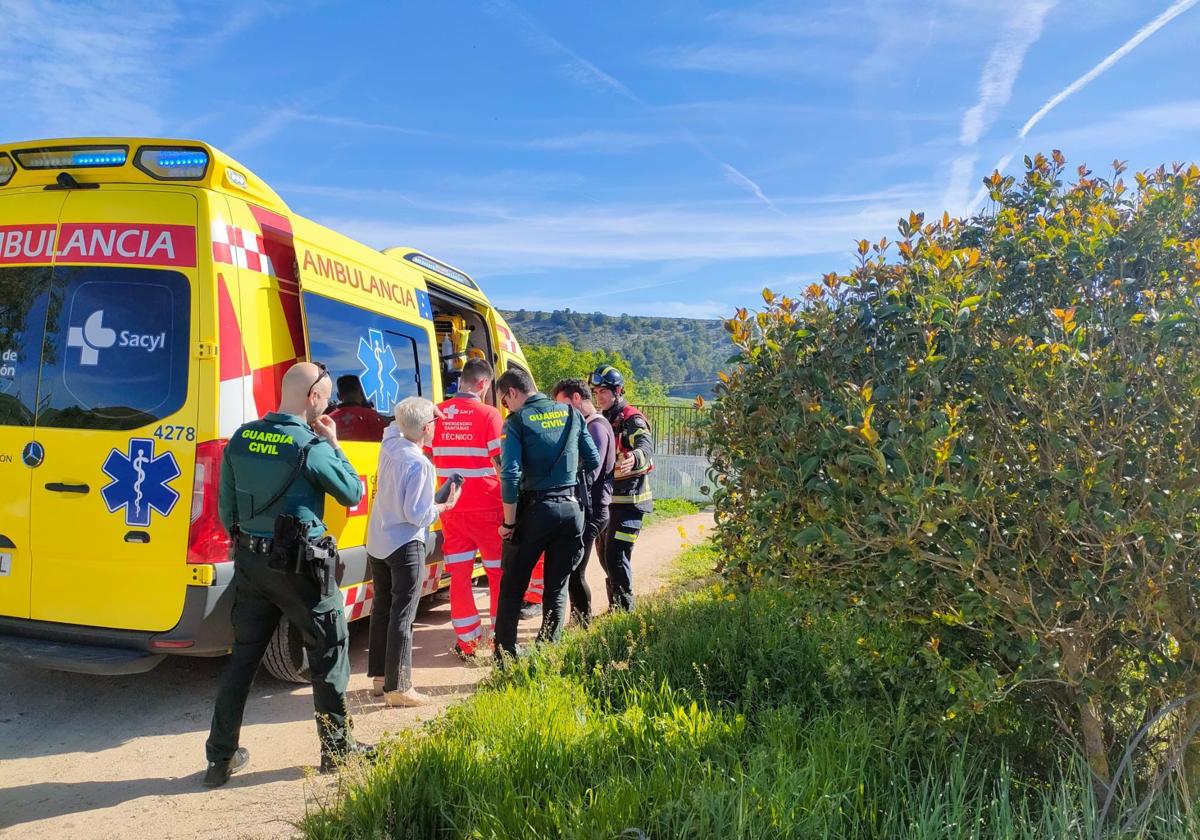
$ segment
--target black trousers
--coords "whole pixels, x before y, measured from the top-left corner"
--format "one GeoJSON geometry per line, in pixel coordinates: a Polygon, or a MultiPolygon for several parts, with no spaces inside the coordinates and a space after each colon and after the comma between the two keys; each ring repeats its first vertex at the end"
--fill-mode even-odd
{"type": "Polygon", "coordinates": [[[568,585],[571,612],[582,625],[586,626],[593,617],[590,585],[586,582],[586,572],[593,546],[595,545],[598,553],[603,552],[603,543],[596,540],[608,525],[608,513],[606,508],[601,518],[585,517],[582,553],[578,563],[571,573],[568,585]]]}
{"type": "Polygon", "coordinates": [[[504,653],[515,656],[519,614],[532,571],[540,556],[545,555],[544,573],[543,620],[538,636],[538,641],[557,641],[566,622],[567,581],[583,547],[583,512],[573,495],[536,500],[524,505],[518,519],[515,539],[519,546],[515,552],[505,552],[496,617],[495,638],[498,656],[504,653]]]}
{"type": "Polygon", "coordinates": [[[232,653],[217,695],[206,751],[209,762],[230,760],[238,746],[245,705],[256,671],[283,615],[300,631],[308,655],[313,691],[313,700],[322,754],[339,755],[352,743],[345,693],[350,673],[347,626],[342,609],[342,593],[332,581],[327,592],[309,576],[279,572],[268,568],[266,556],[240,550],[235,554],[234,599],[231,615],[234,633],[232,653]]]}
{"type": "Polygon", "coordinates": [[[600,558],[607,577],[607,586],[610,608],[617,610],[631,610],[635,606],[632,585],[632,554],[635,542],[640,532],[645,513],[632,505],[610,505],[610,521],[604,536],[605,548],[600,558]]]}
{"type": "Polygon", "coordinates": [[[415,539],[400,547],[386,558],[369,557],[374,587],[369,629],[368,677],[384,677],[384,691],[406,691],[412,688],[412,627],[419,601],[426,556],[425,542],[415,539]]]}

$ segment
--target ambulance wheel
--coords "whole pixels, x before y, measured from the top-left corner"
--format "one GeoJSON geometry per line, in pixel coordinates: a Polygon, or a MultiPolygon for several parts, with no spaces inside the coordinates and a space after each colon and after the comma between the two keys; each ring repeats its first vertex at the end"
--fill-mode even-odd
{"type": "Polygon", "coordinates": [[[286,618],[282,618],[269,644],[264,657],[264,664],[269,674],[282,681],[296,683],[309,683],[310,675],[306,650],[300,633],[286,618]]]}

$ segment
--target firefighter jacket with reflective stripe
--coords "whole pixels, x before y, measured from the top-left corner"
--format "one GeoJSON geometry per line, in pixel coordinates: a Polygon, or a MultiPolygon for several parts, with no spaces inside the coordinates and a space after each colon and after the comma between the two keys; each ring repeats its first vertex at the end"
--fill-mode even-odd
{"type": "Polygon", "coordinates": [[[612,505],[633,505],[646,512],[652,511],[652,497],[648,475],[653,469],[653,442],[650,426],[644,415],[622,398],[618,398],[616,403],[604,414],[612,426],[617,446],[618,460],[628,452],[634,455],[634,467],[630,473],[622,477],[614,477],[612,505]]]}

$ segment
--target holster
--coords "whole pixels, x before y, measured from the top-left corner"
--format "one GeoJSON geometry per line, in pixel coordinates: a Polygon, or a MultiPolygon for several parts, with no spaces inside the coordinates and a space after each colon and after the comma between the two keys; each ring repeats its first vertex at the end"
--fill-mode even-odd
{"type": "Polygon", "coordinates": [[[301,573],[306,570],[305,548],[307,547],[307,530],[298,517],[288,514],[281,514],[275,518],[272,539],[272,549],[268,559],[268,567],[276,571],[287,573],[301,573]]]}

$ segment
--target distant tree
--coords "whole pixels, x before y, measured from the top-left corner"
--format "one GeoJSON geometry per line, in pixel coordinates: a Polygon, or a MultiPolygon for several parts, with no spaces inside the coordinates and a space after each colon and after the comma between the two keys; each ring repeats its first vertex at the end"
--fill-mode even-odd
{"type": "Polygon", "coordinates": [[[626,379],[627,399],[637,404],[654,404],[666,401],[666,388],[660,383],[636,378],[629,362],[620,353],[602,350],[577,350],[563,340],[553,345],[529,345],[523,347],[532,374],[539,389],[549,392],[557,381],[566,378],[585,378],[599,365],[608,364],[618,369],[626,379]]]}

